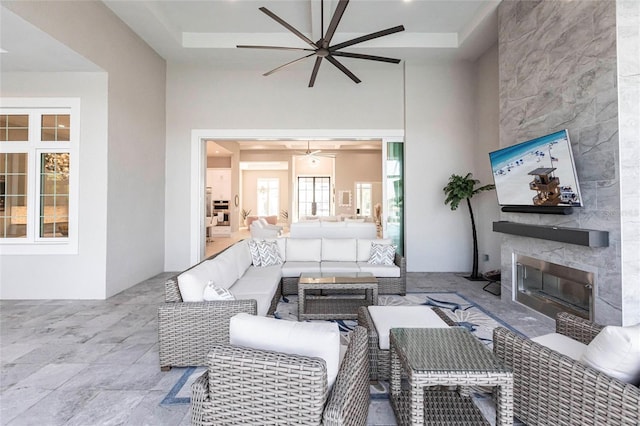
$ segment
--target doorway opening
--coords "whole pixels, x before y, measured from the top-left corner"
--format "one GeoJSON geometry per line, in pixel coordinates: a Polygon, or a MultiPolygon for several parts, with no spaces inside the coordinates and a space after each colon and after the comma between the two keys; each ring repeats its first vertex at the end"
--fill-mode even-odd
{"type": "MultiPolygon", "coordinates": [[[[388,147],[401,145],[404,137],[403,130],[383,130],[379,131],[361,130],[227,130],[205,129],[192,131],[191,158],[190,253],[190,260],[192,264],[204,258],[206,238],[206,190],[205,175],[207,160],[204,141],[213,141],[221,144],[232,152],[232,162],[231,166],[232,180],[229,211],[232,237],[242,224],[241,211],[249,207],[244,205],[242,189],[244,185],[240,163],[261,162],[260,155],[269,150],[276,151],[290,150],[288,158],[283,161],[272,159],[273,162],[288,163],[289,174],[293,174],[294,155],[306,154],[308,143],[312,140],[314,150],[321,149],[323,154],[340,153],[334,160],[338,162],[343,160],[343,149],[332,149],[337,144],[346,141],[352,144],[361,143],[377,139],[382,152],[376,166],[368,168],[378,170],[380,177],[372,180],[367,177],[350,176],[351,181],[343,185],[341,181],[340,171],[342,166],[336,164],[334,180],[330,180],[329,212],[345,214],[344,209],[351,207],[356,215],[355,202],[338,203],[335,198],[340,194],[356,194],[355,182],[378,181],[382,190],[379,210],[383,232],[386,227],[388,218],[393,221],[393,240],[397,242],[399,250],[402,249],[404,237],[398,222],[404,220],[398,214],[398,200],[403,198],[396,193],[390,195],[395,202],[393,213],[387,216],[386,211],[389,201],[387,190],[387,180],[389,160],[387,155],[388,147]],[[264,147],[262,151],[258,151],[247,154],[242,148],[245,143],[259,144],[264,147]],[[276,148],[279,144],[286,144],[288,148],[276,148]]],[[[284,202],[282,196],[284,190],[290,194],[285,208],[280,209],[280,220],[285,216],[289,222],[299,218],[297,196],[297,179],[292,175],[287,183],[279,181],[280,205],[284,202]]],[[[359,152],[350,152],[354,157],[349,162],[351,170],[367,155],[359,152]]],[[[398,185],[398,169],[394,166],[392,188],[397,189],[403,185],[398,185]]],[[[252,213],[258,215],[258,200],[255,196],[255,209],[251,207],[252,213]]],[[[316,214],[320,204],[325,201],[316,201],[316,214]]],[[[307,177],[325,177],[311,173],[307,177]]],[[[394,158],[397,154],[395,147],[392,151],[394,158]]],[[[372,215],[376,210],[372,207],[372,215]]],[[[350,151],[344,148],[345,153],[350,151]]]]}

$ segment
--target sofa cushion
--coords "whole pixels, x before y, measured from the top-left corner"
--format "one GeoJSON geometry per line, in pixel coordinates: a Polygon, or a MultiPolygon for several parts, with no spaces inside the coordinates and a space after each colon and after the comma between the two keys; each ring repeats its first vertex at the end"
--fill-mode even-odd
{"type": "Polygon", "coordinates": [[[447,328],[448,326],[430,307],[424,306],[369,306],[368,309],[375,326],[379,340],[379,346],[381,350],[389,350],[390,345],[389,340],[389,333],[391,328],[447,328]]]}
{"type": "Polygon", "coordinates": [[[301,273],[305,272],[316,273],[321,273],[320,262],[300,262],[286,261],[282,266],[281,273],[282,271],[282,277],[299,277],[301,273]]]}
{"type": "Polygon", "coordinates": [[[360,268],[358,266],[356,262],[324,261],[320,263],[320,271],[323,273],[356,273],[360,272],[360,268]]]}
{"type": "Polygon", "coordinates": [[[226,251],[220,254],[210,261],[214,272],[213,276],[210,278],[217,287],[228,288],[232,286],[238,278],[238,271],[236,267],[234,256],[226,251]]]}
{"type": "Polygon", "coordinates": [[[394,264],[392,265],[376,265],[370,264],[366,262],[357,262],[360,272],[368,272],[376,277],[381,278],[398,278],[401,276],[401,272],[400,267],[394,264]]]}
{"type": "Polygon", "coordinates": [[[263,316],[267,315],[274,296],[278,290],[280,284],[281,272],[281,265],[265,267],[250,267],[244,275],[229,289],[236,299],[244,300],[249,299],[255,299],[257,302],[257,314],[263,316]]]}
{"type": "Polygon", "coordinates": [[[325,361],[327,369],[327,377],[329,388],[333,385],[339,369],[340,335],[337,323],[329,322],[303,322],[287,321],[257,316],[242,313],[234,316],[230,319],[230,344],[235,345],[290,354],[321,358],[325,361]]]}
{"type": "Polygon", "coordinates": [[[212,274],[210,270],[205,266],[206,261],[178,275],[178,285],[183,302],[199,302],[203,301],[203,296],[205,288],[211,280],[212,274]]]}
{"type": "Polygon", "coordinates": [[[242,279],[247,278],[260,278],[269,277],[270,280],[272,276],[277,278],[273,278],[279,280],[281,277],[281,265],[276,265],[268,267],[258,267],[252,266],[247,269],[244,275],[233,285],[235,286],[239,284],[242,279]]]}
{"type": "Polygon", "coordinates": [[[241,277],[249,266],[252,264],[252,260],[251,253],[248,246],[248,242],[245,240],[241,240],[243,241],[239,241],[232,246],[227,249],[228,252],[233,255],[234,262],[236,267],[238,277],[241,277]]]}
{"type": "Polygon", "coordinates": [[[307,239],[289,238],[286,244],[286,261],[303,262],[321,262],[321,253],[322,241],[318,238],[307,239]]]}
{"type": "Polygon", "coordinates": [[[321,261],[338,261],[355,262],[356,258],[357,246],[355,238],[322,238],[321,261]]]}
{"type": "Polygon", "coordinates": [[[362,239],[358,238],[357,241],[357,262],[366,262],[369,260],[371,253],[371,245],[374,241],[379,244],[390,244],[393,242],[389,239],[368,239],[366,238],[362,239]]]}
{"type": "Polygon", "coordinates": [[[346,222],[346,235],[357,238],[367,238],[372,239],[376,238],[377,234],[377,227],[375,223],[371,222],[357,223],[359,222],[346,222]]]}
{"type": "Polygon", "coordinates": [[[580,360],[581,357],[586,348],[586,345],[567,336],[557,333],[551,333],[533,338],[531,340],[553,350],[569,357],[575,360],[580,360]]]}
{"type": "Polygon", "coordinates": [[[370,257],[368,261],[369,264],[378,265],[392,265],[394,262],[396,246],[392,244],[380,244],[373,242],[371,246],[371,250],[370,257]]]}
{"type": "Polygon", "coordinates": [[[624,382],[636,385],[640,384],[640,324],[625,327],[613,326],[607,326],[590,342],[581,358],[581,362],[594,368],[608,375],[624,382]]]}
{"type": "Polygon", "coordinates": [[[245,275],[238,280],[230,289],[234,295],[263,293],[273,295],[277,289],[279,285],[281,277],[281,267],[278,265],[275,266],[267,267],[253,267],[249,269],[245,275]],[[256,269],[260,273],[255,273],[256,269]]]}

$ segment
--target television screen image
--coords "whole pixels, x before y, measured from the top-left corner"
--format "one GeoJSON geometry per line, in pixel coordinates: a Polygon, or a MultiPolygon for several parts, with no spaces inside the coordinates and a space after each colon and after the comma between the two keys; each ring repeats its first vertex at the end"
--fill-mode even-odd
{"type": "Polygon", "coordinates": [[[558,132],[520,143],[489,153],[490,161],[499,204],[503,206],[582,206],[582,202],[569,137],[567,129],[558,132]]]}

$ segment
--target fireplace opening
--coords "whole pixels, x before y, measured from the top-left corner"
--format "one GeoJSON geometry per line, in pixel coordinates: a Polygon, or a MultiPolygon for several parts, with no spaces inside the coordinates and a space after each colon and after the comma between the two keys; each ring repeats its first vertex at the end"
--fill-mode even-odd
{"type": "Polygon", "coordinates": [[[593,319],[593,297],[594,277],[593,273],[521,255],[516,255],[516,281],[517,287],[516,300],[552,318],[559,312],[568,312],[586,319],[593,319]]]}

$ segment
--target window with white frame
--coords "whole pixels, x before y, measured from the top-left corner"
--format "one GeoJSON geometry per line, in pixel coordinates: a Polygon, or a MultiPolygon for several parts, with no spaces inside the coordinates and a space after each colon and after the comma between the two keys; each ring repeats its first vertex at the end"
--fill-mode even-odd
{"type": "Polygon", "coordinates": [[[331,213],[331,184],[330,177],[322,176],[298,176],[298,214],[300,219],[306,216],[329,216],[331,213]]]}
{"type": "Polygon", "coordinates": [[[70,99],[33,99],[30,104],[26,98],[14,101],[4,98],[0,110],[0,243],[3,253],[27,254],[46,253],[36,247],[63,247],[61,251],[54,248],[53,253],[68,252],[70,246],[77,250],[77,190],[76,175],[79,126],[79,101],[70,99]]]}
{"type": "Polygon", "coordinates": [[[358,182],[356,184],[356,211],[358,215],[368,217],[372,216],[372,183],[358,182]]]}
{"type": "Polygon", "coordinates": [[[279,178],[257,178],[257,214],[260,216],[271,216],[279,214],[279,178]]]}

